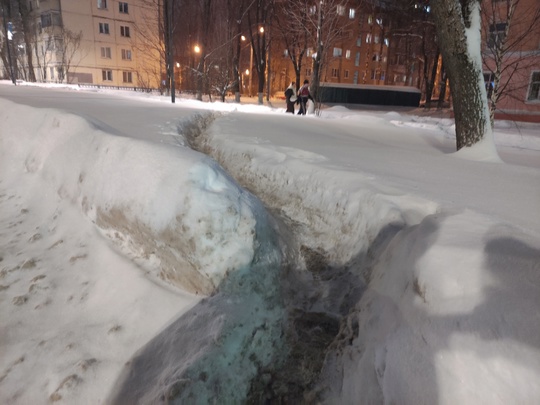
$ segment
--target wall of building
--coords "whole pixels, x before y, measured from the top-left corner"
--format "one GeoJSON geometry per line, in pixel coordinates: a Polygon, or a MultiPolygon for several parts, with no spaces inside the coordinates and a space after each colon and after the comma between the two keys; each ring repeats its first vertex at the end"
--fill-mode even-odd
{"type": "MultiPolygon", "coordinates": [[[[42,29],[38,39],[43,44],[49,36],[62,36],[62,29],[76,33],[82,33],[82,40],[72,59],[68,74],[68,82],[73,83],[81,83],[108,86],[120,86],[158,88],[160,83],[160,66],[158,24],[148,24],[157,20],[157,7],[155,10],[143,7],[140,0],[119,1],[115,0],[56,0],[40,1],[36,0],[36,17],[39,24],[42,14],[54,11],[61,12],[63,27],[53,26],[42,29]],[[140,34],[143,25],[146,37],[153,38],[154,46],[145,46],[140,34]]],[[[51,67],[62,65],[54,51],[50,63],[51,67]]],[[[48,74],[47,81],[57,81],[59,77],[48,74]]]]}
{"type": "MultiPolygon", "coordinates": [[[[534,77],[540,79],[540,3],[536,0],[519,0],[514,14],[510,22],[506,45],[512,47],[504,55],[500,86],[504,88],[501,98],[496,102],[496,118],[505,119],[514,119],[540,122],[540,95],[534,95],[532,89],[534,77]]],[[[490,87],[491,72],[496,70],[493,54],[488,45],[494,38],[495,33],[491,32],[497,24],[507,24],[507,1],[495,1],[485,4],[484,17],[483,48],[485,65],[484,70],[484,75],[488,81],[487,86],[489,93],[490,87]]]]}

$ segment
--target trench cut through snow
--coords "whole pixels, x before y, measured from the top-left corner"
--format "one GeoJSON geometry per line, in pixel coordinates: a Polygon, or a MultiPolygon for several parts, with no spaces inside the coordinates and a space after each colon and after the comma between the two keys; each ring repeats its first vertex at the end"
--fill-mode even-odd
{"type": "MultiPolygon", "coordinates": [[[[106,126],[54,110],[32,109],[0,100],[1,205],[9,213],[0,218],[12,233],[1,261],[2,298],[9,297],[11,307],[0,306],[6,317],[12,339],[0,383],[9,389],[18,381],[29,381],[52,402],[76,403],[77,398],[96,398],[96,385],[108,394],[107,403],[212,402],[256,403],[287,401],[294,403],[343,403],[360,397],[365,403],[400,402],[435,402],[462,386],[462,373],[473,379],[483,370],[477,354],[485,346],[512,359],[503,363],[526,382],[539,380],[521,364],[540,364],[534,350],[539,332],[522,317],[507,316],[506,341],[499,338],[501,314],[524,313],[538,304],[538,251],[535,240],[509,226],[469,210],[443,212],[438,205],[373,179],[363,172],[336,169],[323,155],[250,137],[245,128],[258,123],[258,117],[232,112],[195,114],[178,124],[175,146],[125,138],[105,132],[106,126]],[[25,332],[36,328],[27,322],[36,318],[47,334],[27,340],[25,332]],[[51,365],[38,363],[46,350],[60,358],[51,365]],[[460,256],[460,265],[450,271],[440,264],[450,262],[460,256]],[[450,353],[450,362],[439,362],[440,356],[450,353]],[[39,202],[27,192],[39,193],[39,202]],[[497,288],[493,281],[512,288],[497,288]],[[66,319],[55,320],[60,311],[66,319]],[[33,118],[19,122],[21,116],[33,118]]],[[[486,390],[465,394],[486,399],[486,390]]],[[[27,395],[20,390],[5,397],[27,395]]],[[[501,359],[485,358],[494,365],[501,359]]]]}
{"type": "MultiPolygon", "coordinates": [[[[178,131],[192,148],[208,155],[216,160],[206,160],[205,165],[211,168],[212,176],[196,175],[197,179],[215,176],[230,183],[236,182],[220,169],[224,166],[240,183],[263,201],[265,206],[252,193],[242,190],[238,193],[247,203],[246,215],[253,216],[252,260],[243,266],[231,267],[216,288],[214,293],[173,323],[139,352],[127,367],[112,398],[112,403],[124,400],[150,402],[162,396],[174,403],[196,400],[207,404],[225,398],[234,402],[297,401],[314,400],[319,394],[317,383],[327,353],[349,339],[350,320],[348,316],[364,292],[374,258],[406,224],[394,205],[380,201],[371,193],[361,193],[365,203],[350,204],[347,200],[342,207],[314,206],[312,200],[304,205],[301,191],[293,188],[272,194],[280,186],[278,178],[265,177],[245,164],[251,159],[243,153],[239,156],[227,155],[228,148],[213,145],[212,133],[222,131],[219,120],[228,118],[220,114],[196,114],[179,124],[178,131]],[[341,215],[346,233],[335,234],[324,218],[341,215]],[[369,222],[369,217],[381,218],[380,210],[385,211],[386,223],[369,222]]],[[[320,193],[323,188],[313,179],[307,178],[302,185],[310,188],[308,193],[320,193]]],[[[220,199],[219,192],[204,197],[220,199]]],[[[221,188],[214,177],[214,192],[221,188]]]]}
{"type": "MultiPolygon", "coordinates": [[[[430,215],[431,211],[414,213],[405,218],[395,204],[368,191],[352,196],[345,195],[342,207],[324,206],[326,193],[333,193],[313,178],[299,179],[300,188],[281,185],[279,173],[262,173],[249,164],[252,158],[246,153],[216,142],[212,135],[216,132],[226,136],[227,130],[219,124],[228,117],[221,114],[196,114],[179,124],[178,131],[192,148],[211,156],[242,185],[263,201],[264,207],[254,198],[259,214],[255,236],[256,254],[251,266],[231,272],[218,289],[218,294],[205,300],[188,315],[173,325],[180,337],[189,325],[201,318],[207,324],[212,319],[223,319],[223,332],[208,331],[218,346],[209,357],[197,362],[187,374],[177,375],[173,398],[231,399],[242,401],[247,398],[255,404],[271,400],[314,401],[319,395],[318,379],[329,351],[338,349],[351,339],[354,307],[360,299],[371,277],[370,273],[377,259],[397,233],[424,215],[430,215]],[[231,383],[231,374],[246,380],[238,386],[249,388],[247,397],[243,389],[237,389],[223,397],[222,385],[231,383]],[[248,318],[255,317],[255,324],[248,323],[242,314],[253,307],[251,300],[255,298],[261,302],[255,313],[249,312],[248,318]],[[222,317],[223,302],[232,299],[239,304],[222,317]],[[336,231],[326,218],[340,216],[343,225],[336,231]],[[320,196],[321,206],[313,203],[319,199],[303,200],[302,193],[320,196]],[[204,390],[210,377],[214,388],[213,397],[204,390]],[[193,392],[192,381],[196,381],[199,375],[198,387],[193,392]],[[262,354],[267,361],[261,362],[256,353],[262,354]],[[226,359],[227,363],[216,362],[215,358],[226,359]],[[226,371],[219,369],[218,364],[225,365],[226,371]],[[251,360],[246,368],[246,355],[251,360]],[[268,217],[266,209],[274,215],[268,217]]],[[[184,347],[184,353],[200,352],[198,345],[193,351],[191,335],[182,344],[174,343],[175,347],[184,347]]],[[[125,384],[124,395],[142,382],[125,384]]],[[[151,345],[163,346],[158,337],[151,345]]],[[[137,357],[135,361],[145,364],[144,358],[137,357]]],[[[175,363],[186,363],[185,359],[175,359],[175,363]]]]}

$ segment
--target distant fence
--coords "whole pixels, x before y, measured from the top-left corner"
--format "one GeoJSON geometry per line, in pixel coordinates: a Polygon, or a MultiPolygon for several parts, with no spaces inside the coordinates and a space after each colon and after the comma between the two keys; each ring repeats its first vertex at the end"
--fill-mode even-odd
{"type": "Polygon", "coordinates": [[[332,83],[321,83],[321,102],[326,103],[349,104],[384,105],[418,107],[420,103],[421,95],[421,91],[413,87],[389,86],[383,85],[379,86],[369,85],[352,85],[332,83]]]}
{"type": "Polygon", "coordinates": [[[78,86],[82,88],[94,88],[98,89],[119,90],[123,90],[140,92],[151,93],[161,93],[164,91],[159,89],[153,88],[138,87],[118,86],[109,85],[89,84],[79,83],[78,86]]]}

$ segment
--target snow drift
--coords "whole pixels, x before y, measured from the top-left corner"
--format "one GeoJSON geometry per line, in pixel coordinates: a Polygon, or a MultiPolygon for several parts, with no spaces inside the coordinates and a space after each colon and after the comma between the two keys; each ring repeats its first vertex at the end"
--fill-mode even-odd
{"type": "Polygon", "coordinates": [[[61,198],[71,200],[90,219],[117,248],[140,265],[153,276],[193,293],[211,294],[228,272],[248,264],[253,260],[254,250],[255,221],[247,193],[240,189],[218,165],[187,148],[171,148],[159,144],[114,136],[103,132],[84,119],[54,110],[40,110],[39,118],[25,121],[20,126],[20,117],[29,115],[28,108],[4,102],[0,117],[4,162],[9,161],[14,169],[38,174],[61,198]]]}
{"type": "Polygon", "coordinates": [[[0,201],[2,208],[1,314],[2,318],[1,398],[14,403],[100,403],[143,398],[146,402],[232,399],[318,401],[322,403],[480,403],[539,402],[540,302],[537,169],[534,152],[518,155],[530,158],[530,167],[458,159],[445,149],[446,135],[417,127],[425,124],[392,112],[393,124],[386,117],[333,109],[325,119],[230,112],[190,118],[179,126],[193,144],[210,154],[278,216],[275,224],[259,200],[242,188],[212,160],[185,147],[139,141],[105,134],[103,127],[57,111],[31,109],[2,101],[0,116],[0,201]],[[181,295],[181,288],[201,294],[181,295]],[[105,241],[122,255],[104,247],[105,241]]]}

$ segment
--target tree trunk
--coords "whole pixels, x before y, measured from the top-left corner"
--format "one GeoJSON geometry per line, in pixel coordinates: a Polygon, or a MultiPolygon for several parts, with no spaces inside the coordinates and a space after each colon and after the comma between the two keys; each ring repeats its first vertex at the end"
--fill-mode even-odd
{"type": "Polygon", "coordinates": [[[34,71],[33,60],[32,45],[36,40],[33,27],[32,18],[32,14],[28,7],[28,2],[19,0],[18,5],[24,31],[25,51],[27,60],[28,70],[28,81],[32,82],[36,82],[35,69],[34,71]]]}
{"type": "Polygon", "coordinates": [[[439,41],[446,71],[448,75],[452,96],[456,129],[456,146],[458,151],[464,147],[469,147],[481,141],[487,133],[491,133],[491,126],[487,102],[487,97],[483,83],[482,66],[480,47],[480,0],[434,0],[432,3],[439,41]]]}
{"type": "Polygon", "coordinates": [[[433,63],[431,73],[431,77],[427,78],[426,85],[426,105],[429,109],[431,107],[431,103],[437,74],[437,70],[439,62],[440,51],[437,47],[436,55],[433,59],[433,63]]]}

